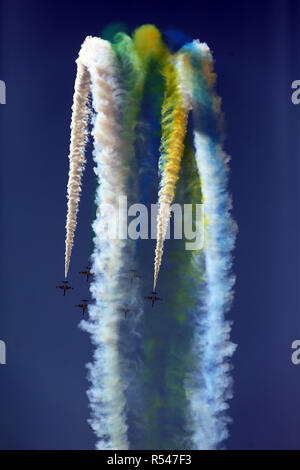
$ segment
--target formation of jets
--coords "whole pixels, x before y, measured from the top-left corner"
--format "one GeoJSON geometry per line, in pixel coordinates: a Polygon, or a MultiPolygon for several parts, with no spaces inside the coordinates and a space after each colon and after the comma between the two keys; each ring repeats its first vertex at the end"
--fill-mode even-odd
{"type": "Polygon", "coordinates": [[[55,287],[58,289],[62,289],[63,291],[63,296],[67,295],[66,294],[66,291],[69,290],[74,290],[74,288],[70,286],[68,286],[68,281],[61,281],[62,283],[63,284],[55,287]]]}
{"type": "Polygon", "coordinates": [[[81,308],[82,310],[82,315],[84,316],[86,310],[88,306],[89,301],[85,299],[82,299],[82,302],[84,303],[75,305],[75,307],[81,308]]]}
{"type": "MultiPolygon", "coordinates": [[[[148,296],[143,298],[147,300],[151,300],[152,304],[153,309],[155,301],[162,301],[163,299],[157,296],[158,292],[152,291],[150,296],[148,296]]],[[[74,290],[74,288],[68,285],[68,281],[62,281],[62,285],[56,286],[56,288],[63,290],[63,296],[65,296],[67,290],[74,290]]],[[[78,272],[82,275],[86,275],[86,283],[94,275],[91,272],[91,267],[87,266],[85,270],[78,272]]],[[[82,309],[82,314],[84,315],[89,303],[89,301],[85,299],[82,299],[82,303],[74,306],[82,309]]],[[[129,270],[129,276],[130,282],[132,285],[134,278],[142,278],[136,273],[138,272],[134,269],[129,270]]],[[[128,304],[126,304],[119,310],[124,312],[124,318],[126,319],[128,313],[135,312],[129,308],[128,304]]]]}
{"type": "Polygon", "coordinates": [[[93,276],[93,275],[90,270],[92,268],[89,266],[88,265],[84,271],[80,271],[79,273],[86,276],[86,282],[90,281],[89,280],[89,277],[92,276],[93,276]]]}
{"type": "Polygon", "coordinates": [[[124,318],[126,319],[128,313],[133,312],[134,312],[133,310],[129,308],[127,304],[122,308],[121,307],[120,311],[124,312],[124,318]]]}
{"type": "Polygon", "coordinates": [[[153,291],[152,290],[151,296],[144,297],[144,299],[151,300],[152,302],[152,308],[153,308],[155,301],[162,301],[163,299],[159,297],[156,296],[157,292],[153,291]]]}
{"type": "MultiPolygon", "coordinates": [[[[62,285],[61,285],[55,287],[63,290],[63,294],[65,297],[67,289],[68,290],[74,290],[74,288],[68,285],[68,281],[62,281],[62,285]]],[[[76,305],[74,306],[82,309],[82,314],[84,315],[87,309],[89,301],[85,299],[82,299],[82,303],[76,305]]],[[[90,277],[93,275],[90,270],[91,270],[91,266],[87,266],[84,271],[80,271],[80,274],[84,274],[86,277],[86,281],[88,282],[90,277]]]]}
{"type": "Polygon", "coordinates": [[[142,278],[137,274],[136,270],[132,269],[129,271],[129,275],[131,283],[132,285],[132,283],[135,278],[140,278],[138,279],[142,278]]]}

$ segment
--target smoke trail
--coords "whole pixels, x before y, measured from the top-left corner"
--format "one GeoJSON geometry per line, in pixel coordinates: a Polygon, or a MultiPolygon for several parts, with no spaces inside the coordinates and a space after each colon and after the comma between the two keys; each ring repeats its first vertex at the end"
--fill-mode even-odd
{"type": "Polygon", "coordinates": [[[65,247],[65,278],[67,278],[72,248],[74,241],[74,237],[77,221],[77,215],[81,189],[81,180],[85,162],[85,158],[84,154],[87,130],[87,125],[89,114],[87,105],[90,88],[90,78],[89,73],[85,66],[80,59],[81,51],[77,60],[77,72],[74,89],[71,124],[71,134],[69,158],[70,163],[69,176],[67,190],[67,197],[68,201],[67,208],[66,234],[65,247]]]}
{"type": "Polygon", "coordinates": [[[162,174],[159,195],[159,205],[157,223],[157,241],[155,253],[154,272],[153,290],[155,290],[163,252],[163,246],[167,230],[170,217],[170,207],[174,198],[175,193],[176,183],[179,177],[180,164],[184,148],[184,139],[186,131],[188,113],[187,104],[182,93],[179,85],[178,74],[174,64],[169,60],[165,67],[164,72],[166,79],[166,94],[163,105],[162,112],[162,132],[161,155],[159,164],[162,174]]]}
{"type": "Polygon", "coordinates": [[[145,25],[136,30],[132,39],[124,34],[117,34],[110,43],[99,38],[88,37],[83,44],[77,61],[78,71],[75,86],[70,153],[70,167],[75,183],[68,185],[75,199],[69,198],[70,220],[68,253],[66,247],[66,271],[67,275],[74,234],[84,159],[84,147],[88,114],[86,103],[91,88],[93,111],[93,128],[95,172],[98,179],[95,202],[97,209],[93,227],[95,236],[92,258],[93,281],[90,289],[94,302],[89,308],[89,319],[80,323],[81,328],[89,332],[95,348],[93,363],[88,365],[91,385],[88,393],[91,410],[90,423],[97,437],[97,449],[160,448],[218,449],[228,434],[227,400],[231,397],[231,381],[228,360],[236,347],[229,341],[230,323],[223,318],[232,298],[231,253],[235,239],[235,228],[230,216],[231,201],[227,191],[227,159],[222,150],[222,116],[219,99],[214,91],[215,75],[212,68],[212,58],[207,46],[196,41],[184,47],[172,57],[163,42],[159,31],[152,25],[145,25]],[[139,196],[147,206],[157,200],[157,190],[159,203],[153,289],[157,283],[173,198],[180,204],[204,202],[205,218],[205,244],[201,253],[184,250],[184,240],[170,241],[166,258],[168,270],[160,274],[164,300],[152,310],[151,305],[145,304],[151,315],[143,315],[141,297],[151,279],[148,267],[154,248],[142,239],[138,249],[137,240],[128,240],[119,233],[108,236],[107,229],[120,228],[119,198],[127,195],[129,204],[136,202],[139,196]],[[136,268],[142,278],[130,284],[128,270],[136,268]],[[122,309],[127,303],[131,311],[125,322],[122,309]],[[111,221],[118,214],[119,226],[112,227],[111,221]],[[191,127],[187,130],[188,112],[192,112],[191,127]],[[160,159],[156,160],[161,132],[160,159]],[[83,164],[75,172],[74,162],[83,164]],[[160,175],[160,186],[158,190],[158,167],[160,175]]]}
{"type": "Polygon", "coordinates": [[[230,322],[224,320],[224,314],[228,308],[232,295],[231,290],[235,280],[230,276],[231,262],[230,253],[234,244],[234,232],[228,212],[230,207],[230,202],[225,188],[227,176],[223,158],[220,148],[212,144],[208,138],[195,131],[195,140],[196,156],[201,176],[205,205],[205,210],[208,221],[207,242],[204,250],[205,272],[205,285],[201,298],[201,306],[198,313],[202,312],[197,321],[196,325],[194,349],[199,361],[199,376],[194,375],[189,390],[192,420],[194,431],[194,441],[197,449],[214,449],[228,437],[227,425],[230,420],[225,413],[228,406],[227,402],[232,396],[231,387],[230,366],[228,362],[237,346],[229,341],[231,326],[230,322]]]}
{"type": "Polygon", "coordinates": [[[125,193],[126,169],[123,164],[124,155],[122,151],[121,124],[119,120],[123,93],[117,78],[118,73],[114,54],[109,43],[98,38],[87,37],[82,49],[82,59],[91,74],[93,107],[96,113],[92,134],[94,138],[94,157],[96,165],[95,172],[99,179],[96,201],[100,211],[93,225],[95,236],[95,248],[92,257],[92,270],[94,274],[94,280],[91,286],[91,293],[96,303],[89,308],[89,322],[82,322],[81,326],[90,333],[95,347],[93,364],[89,364],[91,387],[88,393],[92,412],[90,423],[99,439],[97,449],[128,449],[124,389],[125,385],[121,379],[121,367],[118,349],[119,323],[121,317],[120,310],[126,291],[122,287],[120,278],[124,260],[123,253],[126,242],[118,237],[108,238],[107,227],[112,216],[111,210],[103,212],[103,208],[118,209],[119,196],[125,193]]]}
{"type": "Polygon", "coordinates": [[[207,222],[206,240],[204,248],[204,258],[198,258],[199,266],[204,261],[205,273],[205,285],[200,296],[198,310],[195,316],[194,352],[198,365],[197,370],[190,374],[187,383],[187,390],[190,403],[190,413],[191,425],[194,432],[194,446],[198,449],[216,449],[228,436],[227,424],[230,420],[225,413],[228,407],[227,401],[232,397],[229,359],[232,355],[236,347],[229,339],[231,324],[223,319],[232,298],[232,288],[234,281],[231,271],[232,265],[231,252],[234,246],[236,228],[230,216],[231,200],[227,190],[228,171],[227,164],[228,158],[221,149],[222,136],[219,131],[222,118],[220,111],[220,102],[213,89],[215,77],[212,71],[212,59],[207,45],[195,41],[183,49],[188,56],[189,62],[183,70],[188,74],[194,122],[194,142],[204,201],[204,205],[207,222]]]}

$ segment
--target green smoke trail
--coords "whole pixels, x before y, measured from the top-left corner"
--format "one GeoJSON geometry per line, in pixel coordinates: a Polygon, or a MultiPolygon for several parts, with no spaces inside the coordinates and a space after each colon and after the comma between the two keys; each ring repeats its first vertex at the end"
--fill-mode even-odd
{"type": "MultiPolygon", "coordinates": [[[[157,307],[144,315],[141,328],[143,340],[143,395],[145,399],[145,408],[140,417],[144,430],[141,444],[147,449],[189,449],[191,446],[189,433],[185,428],[187,409],[185,386],[186,373],[193,367],[193,359],[190,346],[193,335],[193,326],[191,320],[191,315],[198,300],[197,293],[203,278],[202,272],[195,260],[199,253],[185,250],[185,240],[177,240],[173,243],[170,239],[167,243],[166,264],[169,268],[161,273],[161,288],[164,293],[170,293],[163,308],[159,312],[157,307]]],[[[202,198],[198,172],[195,161],[195,156],[187,137],[180,175],[180,182],[177,188],[175,203],[202,203],[202,198]]]]}

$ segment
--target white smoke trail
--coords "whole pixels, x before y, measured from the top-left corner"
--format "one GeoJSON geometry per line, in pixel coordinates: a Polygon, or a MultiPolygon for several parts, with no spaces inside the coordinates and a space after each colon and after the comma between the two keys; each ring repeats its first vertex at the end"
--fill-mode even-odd
{"type": "Polygon", "coordinates": [[[77,215],[81,189],[81,184],[82,174],[84,169],[85,159],[84,155],[89,113],[87,104],[90,87],[90,76],[88,71],[82,62],[79,56],[76,61],[77,65],[77,72],[74,89],[71,124],[71,133],[69,159],[70,164],[67,191],[67,197],[68,201],[67,208],[66,234],[65,247],[65,278],[67,278],[72,248],[74,241],[74,235],[77,223],[77,215]]]}
{"type": "Polygon", "coordinates": [[[126,172],[123,160],[121,130],[119,119],[122,100],[122,90],[118,81],[115,59],[110,44],[106,41],[96,38],[88,37],[83,45],[80,57],[90,72],[92,84],[92,97],[95,114],[93,133],[94,141],[94,158],[96,165],[95,172],[99,179],[96,202],[100,210],[93,226],[95,234],[95,246],[92,258],[92,268],[94,279],[91,285],[91,291],[95,304],[89,307],[89,322],[81,322],[82,328],[91,333],[92,341],[95,345],[94,362],[89,365],[91,386],[88,393],[92,412],[90,423],[99,439],[97,449],[128,449],[126,416],[125,388],[121,372],[121,360],[118,349],[119,323],[123,316],[120,310],[128,291],[128,286],[122,288],[122,271],[124,264],[124,249],[126,242],[118,237],[109,240],[106,229],[111,214],[101,212],[101,208],[110,206],[117,209],[120,195],[125,194],[126,172]]]}
{"type": "MultiPolygon", "coordinates": [[[[227,164],[228,158],[214,138],[201,131],[205,118],[205,109],[210,106],[213,113],[219,113],[218,98],[212,94],[207,99],[207,89],[196,92],[185,76],[182,85],[190,90],[192,107],[198,129],[194,131],[194,143],[203,196],[205,216],[208,224],[204,249],[203,258],[198,259],[199,265],[204,261],[205,277],[205,284],[201,294],[199,310],[195,316],[195,324],[194,353],[199,365],[198,370],[190,375],[187,381],[187,393],[190,406],[190,420],[193,433],[193,440],[195,449],[217,449],[228,436],[228,431],[227,427],[230,420],[226,414],[228,406],[227,401],[232,397],[229,359],[236,349],[236,345],[230,342],[230,335],[231,325],[224,317],[232,299],[232,287],[235,281],[231,273],[232,263],[231,254],[235,241],[236,227],[230,216],[231,200],[227,190],[228,171],[227,164]]],[[[206,45],[195,41],[193,52],[204,58],[203,70],[207,65],[207,61],[213,60],[206,45]]],[[[215,122],[220,121],[215,114],[215,122]]],[[[200,74],[198,69],[195,74],[200,74]]],[[[208,76],[206,80],[212,78],[208,76]]]]}
{"type": "Polygon", "coordinates": [[[196,355],[199,359],[199,371],[193,375],[188,387],[188,392],[190,403],[192,425],[194,429],[194,441],[196,449],[214,449],[228,437],[227,425],[230,420],[224,413],[228,407],[227,401],[232,397],[229,359],[237,347],[229,340],[231,327],[230,322],[224,320],[224,316],[232,297],[232,287],[235,279],[230,275],[231,263],[231,257],[230,253],[234,245],[235,235],[235,230],[229,215],[230,203],[226,187],[227,177],[221,150],[218,146],[214,146],[209,138],[195,131],[195,141],[196,157],[201,178],[201,183],[205,202],[204,206],[208,224],[207,237],[204,250],[205,278],[205,284],[201,298],[201,307],[196,318],[196,325],[194,349],[196,355]]]}

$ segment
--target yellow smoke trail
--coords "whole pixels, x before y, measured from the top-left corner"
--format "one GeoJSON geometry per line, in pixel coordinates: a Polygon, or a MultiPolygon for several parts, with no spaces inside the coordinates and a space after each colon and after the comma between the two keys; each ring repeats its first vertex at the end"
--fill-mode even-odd
{"type": "Polygon", "coordinates": [[[154,25],[144,25],[136,30],[134,34],[134,41],[135,49],[143,64],[146,70],[154,62],[158,63],[161,68],[166,81],[166,93],[162,110],[162,134],[161,155],[160,164],[163,168],[161,183],[161,188],[159,192],[159,208],[157,226],[157,240],[155,256],[154,277],[154,290],[155,288],[163,252],[163,245],[167,230],[170,213],[170,206],[174,198],[175,188],[179,173],[181,159],[184,148],[184,139],[186,131],[187,121],[187,108],[185,96],[182,93],[180,80],[176,68],[177,64],[175,59],[172,60],[171,56],[167,48],[163,42],[160,31],[154,25]]]}
{"type": "Polygon", "coordinates": [[[144,25],[136,29],[133,36],[134,47],[137,55],[140,59],[146,72],[147,68],[152,61],[160,62],[161,63],[168,54],[168,50],[162,40],[161,33],[154,25],[148,24],[149,25],[144,25]]]}
{"type": "Polygon", "coordinates": [[[169,57],[164,68],[164,73],[166,80],[166,93],[162,109],[162,133],[161,156],[163,170],[161,182],[161,188],[159,192],[159,207],[157,223],[157,239],[155,255],[153,291],[155,290],[163,252],[163,247],[170,216],[170,207],[174,198],[177,181],[179,177],[179,173],[182,155],[184,150],[184,140],[187,126],[188,108],[185,98],[181,90],[179,76],[174,63],[169,57]]]}
{"type": "Polygon", "coordinates": [[[68,201],[67,208],[66,234],[65,247],[65,276],[67,278],[72,248],[74,241],[74,235],[77,223],[77,215],[81,189],[81,184],[82,174],[84,169],[85,159],[84,153],[87,130],[87,125],[89,112],[87,105],[88,97],[90,89],[90,75],[85,65],[81,62],[80,55],[76,61],[77,65],[77,73],[74,88],[71,125],[71,134],[69,158],[70,165],[69,170],[69,176],[67,190],[67,197],[68,201]]]}

